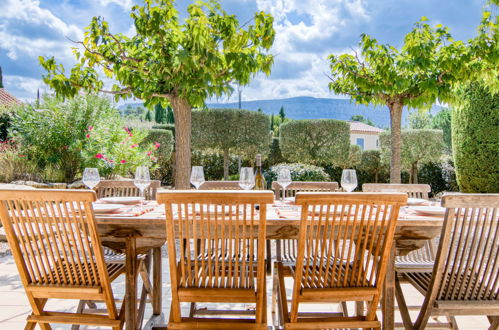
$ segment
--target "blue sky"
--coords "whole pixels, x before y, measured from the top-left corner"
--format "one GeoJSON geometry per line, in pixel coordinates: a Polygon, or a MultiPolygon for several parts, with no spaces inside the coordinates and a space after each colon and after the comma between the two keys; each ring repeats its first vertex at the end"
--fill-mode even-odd
{"type": "MultiPolygon", "coordinates": [[[[422,16],[428,17],[432,25],[439,23],[449,27],[454,38],[466,40],[474,36],[486,0],[221,0],[222,7],[229,13],[236,14],[241,22],[246,22],[256,10],[263,10],[272,14],[275,18],[276,40],[271,51],[276,57],[271,76],[257,75],[249,86],[243,87],[243,100],[284,98],[298,96],[337,97],[327,89],[328,80],[325,75],[328,71],[328,63],[326,59],[329,54],[351,52],[357,45],[360,33],[367,33],[384,43],[400,46],[404,35],[410,31],[413,24],[422,16]]],[[[134,30],[129,14],[131,6],[138,0],[0,0],[0,65],[3,70],[5,88],[21,100],[31,100],[36,97],[36,89],[47,90],[41,79],[43,71],[38,62],[38,55],[53,56],[66,66],[71,66],[74,60],[71,50],[72,44],[67,37],[76,40],[81,39],[83,31],[93,16],[102,16],[108,21],[113,32],[132,34],[134,30]]],[[[190,1],[177,1],[177,8],[183,13],[190,1]]],[[[219,101],[236,101],[235,94],[219,101]]]]}

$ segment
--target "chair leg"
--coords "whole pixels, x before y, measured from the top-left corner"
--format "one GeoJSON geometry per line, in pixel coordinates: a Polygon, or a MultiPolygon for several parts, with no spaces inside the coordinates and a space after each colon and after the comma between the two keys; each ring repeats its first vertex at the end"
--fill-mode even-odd
{"type": "Polygon", "coordinates": [[[456,320],[454,316],[446,316],[447,320],[451,326],[453,330],[459,330],[459,328],[456,320]]]}
{"type": "MultiPolygon", "coordinates": [[[[85,305],[89,303],[89,302],[90,301],[80,300],[78,304],[78,306],[76,310],[77,313],[83,313],[85,305]]],[[[80,325],[78,324],[74,324],[73,326],[72,324],[71,330],[78,330],[80,329],[80,325]]]]}
{"type": "Polygon", "coordinates": [[[348,311],[347,304],[344,300],[342,303],[341,301],[341,309],[344,317],[348,317],[348,311]]]}
{"type": "Polygon", "coordinates": [[[270,275],[272,271],[272,257],[271,244],[271,240],[268,240],[267,238],[266,243],[267,256],[266,263],[266,271],[267,275],[270,275]]]}
{"type": "Polygon", "coordinates": [[[273,279],[272,289],[271,304],[271,312],[273,324],[276,328],[277,325],[276,321],[277,293],[277,272],[274,266],[272,279],[273,279]]]}
{"type": "Polygon", "coordinates": [[[412,329],[413,325],[410,316],[408,309],[402,290],[398,277],[396,275],[395,282],[395,295],[399,309],[399,310],[401,314],[404,326],[406,330],[412,329]]]}
{"type": "Polygon", "coordinates": [[[190,304],[189,317],[192,318],[196,313],[196,303],[193,302],[191,303],[190,304]]]}
{"type": "Polygon", "coordinates": [[[363,316],[364,314],[364,302],[362,301],[357,301],[356,303],[355,301],[356,307],[356,315],[359,316],[363,316]]]}
{"type": "Polygon", "coordinates": [[[490,326],[488,329],[489,330],[498,330],[499,328],[499,316],[488,316],[489,321],[491,325],[490,326]]]}

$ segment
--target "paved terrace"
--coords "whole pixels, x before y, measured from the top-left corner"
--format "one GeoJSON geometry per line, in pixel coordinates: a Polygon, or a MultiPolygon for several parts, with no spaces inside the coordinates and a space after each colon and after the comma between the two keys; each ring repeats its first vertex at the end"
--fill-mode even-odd
{"type": "MultiPolygon", "coordinates": [[[[0,329],[5,330],[11,330],[24,329],[26,316],[31,312],[29,305],[12,256],[6,254],[0,258],[0,329]]],[[[458,316],[456,318],[460,329],[475,330],[487,329],[489,325],[487,318],[483,316],[458,316]]],[[[170,294],[169,273],[168,269],[167,258],[163,256],[163,309],[164,315],[168,315],[170,306],[170,294]]],[[[54,300],[46,305],[53,310],[62,311],[74,311],[77,305],[77,301],[72,301],[54,300]]],[[[407,299],[408,305],[422,305],[423,297],[417,291],[408,285],[404,285],[403,289],[408,291],[407,299]]],[[[123,297],[125,286],[125,278],[122,276],[112,283],[116,298],[120,299],[123,297]]],[[[272,281],[268,276],[267,286],[269,290],[267,294],[269,311],[268,317],[269,329],[271,329],[272,320],[270,310],[270,305],[272,281]]],[[[309,304],[306,309],[317,311],[322,310],[327,311],[324,306],[309,304]]],[[[152,316],[152,310],[149,304],[146,309],[144,324],[152,316]]],[[[71,325],[54,325],[52,329],[71,329],[71,325]]],[[[328,311],[337,311],[339,307],[335,304],[331,304],[328,311]]],[[[412,311],[411,316],[414,321],[417,315],[417,311],[412,311]]],[[[80,326],[80,329],[97,329],[94,327],[80,326]]],[[[400,314],[396,313],[396,321],[401,322],[400,314]]],[[[184,313],[188,313],[189,307],[186,303],[184,309],[184,313]]],[[[348,311],[354,311],[354,306],[350,305],[348,311]]],[[[235,310],[245,306],[234,306],[235,310]]],[[[439,320],[445,321],[443,317],[439,320]]],[[[381,318],[380,313],[377,317],[381,318]]],[[[229,306],[220,306],[226,308],[229,306]]],[[[289,289],[292,285],[287,286],[289,289]]]]}

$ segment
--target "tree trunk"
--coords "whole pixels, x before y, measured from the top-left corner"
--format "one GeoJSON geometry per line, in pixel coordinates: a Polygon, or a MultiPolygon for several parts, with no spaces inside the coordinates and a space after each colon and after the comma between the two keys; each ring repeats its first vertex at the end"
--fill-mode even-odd
{"type": "Polygon", "coordinates": [[[173,98],[172,101],[175,123],[175,180],[174,178],[175,189],[190,189],[189,179],[189,175],[191,167],[191,107],[187,100],[179,98],[173,98]]]}
{"type": "Polygon", "coordinates": [[[401,123],[402,117],[403,105],[400,101],[396,100],[389,103],[388,106],[390,110],[391,136],[391,151],[390,174],[390,183],[401,183],[401,123]]]}
{"type": "Polygon", "coordinates": [[[223,152],[223,164],[224,176],[224,180],[228,180],[229,178],[229,151],[228,149],[224,149],[223,152]]]}
{"type": "Polygon", "coordinates": [[[418,182],[418,166],[417,162],[413,162],[411,167],[412,177],[412,182],[413,184],[417,184],[418,182]]]}

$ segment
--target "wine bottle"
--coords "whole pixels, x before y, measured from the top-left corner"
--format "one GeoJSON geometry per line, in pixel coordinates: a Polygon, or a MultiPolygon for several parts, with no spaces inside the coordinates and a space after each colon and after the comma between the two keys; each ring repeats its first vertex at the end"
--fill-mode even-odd
{"type": "Polygon", "coordinates": [[[256,162],[255,179],[255,183],[254,190],[265,190],[266,188],[266,183],[265,179],[263,175],[262,168],[261,155],[257,153],[256,158],[256,162]]]}

